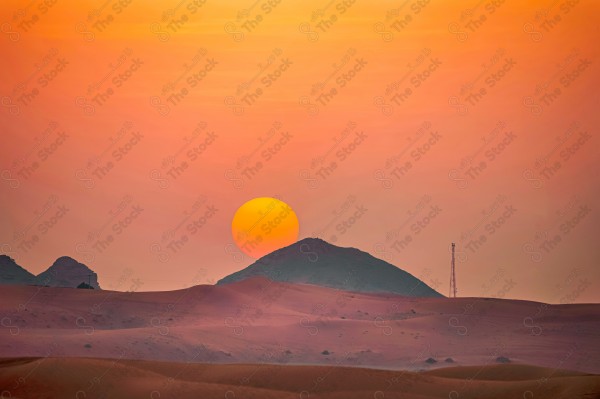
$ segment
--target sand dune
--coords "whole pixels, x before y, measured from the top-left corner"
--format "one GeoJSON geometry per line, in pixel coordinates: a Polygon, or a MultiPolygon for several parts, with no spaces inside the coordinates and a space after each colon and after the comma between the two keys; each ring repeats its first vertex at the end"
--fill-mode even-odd
{"type": "Polygon", "coordinates": [[[328,398],[372,398],[376,399],[393,398],[536,398],[600,398],[600,376],[564,371],[558,373],[551,369],[520,365],[496,365],[485,367],[454,367],[425,372],[396,371],[332,366],[291,366],[256,364],[216,365],[111,359],[71,358],[20,358],[0,360],[0,387],[5,397],[16,398],[214,398],[237,399],[241,398],[328,398]]]}
{"type": "Polygon", "coordinates": [[[183,290],[164,292],[120,292],[25,286],[3,286],[0,292],[0,357],[81,357],[138,359],[183,362],[304,364],[338,365],[413,370],[429,370],[450,366],[476,366],[496,364],[498,356],[508,358],[512,364],[529,364],[558,370],[567,369],[600,374],[600,304],[549,305],[528,301],[474,298],[412,298],[393,295],[356,293],[309,285],[277,283],[259,277],[236,283],[219,286],[197,286],[183,290]]]}

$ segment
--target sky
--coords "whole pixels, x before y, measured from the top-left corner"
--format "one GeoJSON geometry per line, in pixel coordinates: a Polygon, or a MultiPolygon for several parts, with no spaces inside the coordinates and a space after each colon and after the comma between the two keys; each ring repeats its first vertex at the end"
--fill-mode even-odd
{"type": "Polygon", "coordinates": [[[0,149],[0,250],[37,275],[63,255],[71,256],[98,272],[101,287],[124,291],[169,290],[213,282],[254,262],[235,244],[231,222],[239,206],[256,197],[274,197],[288,204],[299,220],[299,238],[320,237],[335,245],[360,248],[409,272],[447,296],[448,292],[451,242],[455,242],[458,295],[515,298],[557,303],[600,302],[599,179],[600,154],[597,133],[600,79],[597,43],[600,3],[593,1],[331,1],[250,0],[244,1],[185,0],[181,1],[106,0],[71,2],[61,0],[3,1],[1,6],[0,123],[3,140],[0,149]]]}

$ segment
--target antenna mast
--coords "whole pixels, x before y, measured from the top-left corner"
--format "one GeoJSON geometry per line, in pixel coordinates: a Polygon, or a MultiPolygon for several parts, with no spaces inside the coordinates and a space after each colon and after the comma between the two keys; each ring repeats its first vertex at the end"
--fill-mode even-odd
{"type": "Polygon", "coordinates": [[[449,297],[456,297],[457,289],[456,285],[455,266],[455,243],[452,243],[451,267],[450,286],[450,290],[449,297]]]}

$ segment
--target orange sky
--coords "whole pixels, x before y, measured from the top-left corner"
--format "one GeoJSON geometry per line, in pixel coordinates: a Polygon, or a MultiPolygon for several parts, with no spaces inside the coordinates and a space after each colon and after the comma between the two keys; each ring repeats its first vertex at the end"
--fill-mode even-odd
{"type": "Polygon", "coordinates": [[[598,247],[599,148],[597,135],[600,80],[597,43],[600,3],[593,1],[470,2],[384,1],[183,1],[101,0],[72,3],[61,0],[3,1],[0,7],[1,36],[0,126],[5,139],[0,147],[2,250],[35,274],[44,270],[60,255],[70,255],[94,268],[104,289],[166,290],[214,281],[248,265],[252,260],[234,247],[230,220],[239,206],[253,197],[278,197],[293,207],[300,221],[300,238],[317,235],[337,245],[354,246],[395,263],[447,295],[449,272],[449,244],[456,241],[459,295],[512,297],[555,302],[600,301],[600,251],[598,247]]]}

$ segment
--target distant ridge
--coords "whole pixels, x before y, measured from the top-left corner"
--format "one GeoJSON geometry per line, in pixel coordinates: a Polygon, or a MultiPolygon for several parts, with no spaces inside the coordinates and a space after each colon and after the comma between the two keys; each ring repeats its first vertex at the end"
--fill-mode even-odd
{"type": "Polygon", "coordinates": [[[26,285],[35,284],[35,276],[31,273],[17,264],[14,259],[7,255],[0,255],[0,284],[7,284],[26,285]]]}
{"type": "Polygon", "coordinates": [[[244,269],[225,277],[217,282],[218,285],[231,283],[255,276],[263,276],[275,281],[310,284],[345,290],[361,292],[384,292],[416,297],[439,297],[443,296],[423,282],[409,273],[391,264],[355,248],[345,248],[336,246],[317,238],[307,238],[275,251],[263,257],[244,269]]]}
{"type": "Polygon", "coordinates": [[[12,258],[6,255],[0,255],[0,284],[23,285],[35,285],[57,287],[65,287],[76,288],[82,283],[88,284],[95,289],[101,289],[98,283],[97,274],[88,267],[72,258],[65,256],[59,258],[45,271],[36,276],[17,264],[12,258]]]}
{"type": "Polygon", "coordinates": [[[85,265],[68,256],[64,256],[59,258],[45,271],[39,274],[36,279],[38,285],[57,287],[71,287],[76,288],[83,282],[89,285],[95,289],[100,289],[97,279],[97,274],[85,265]]]}

